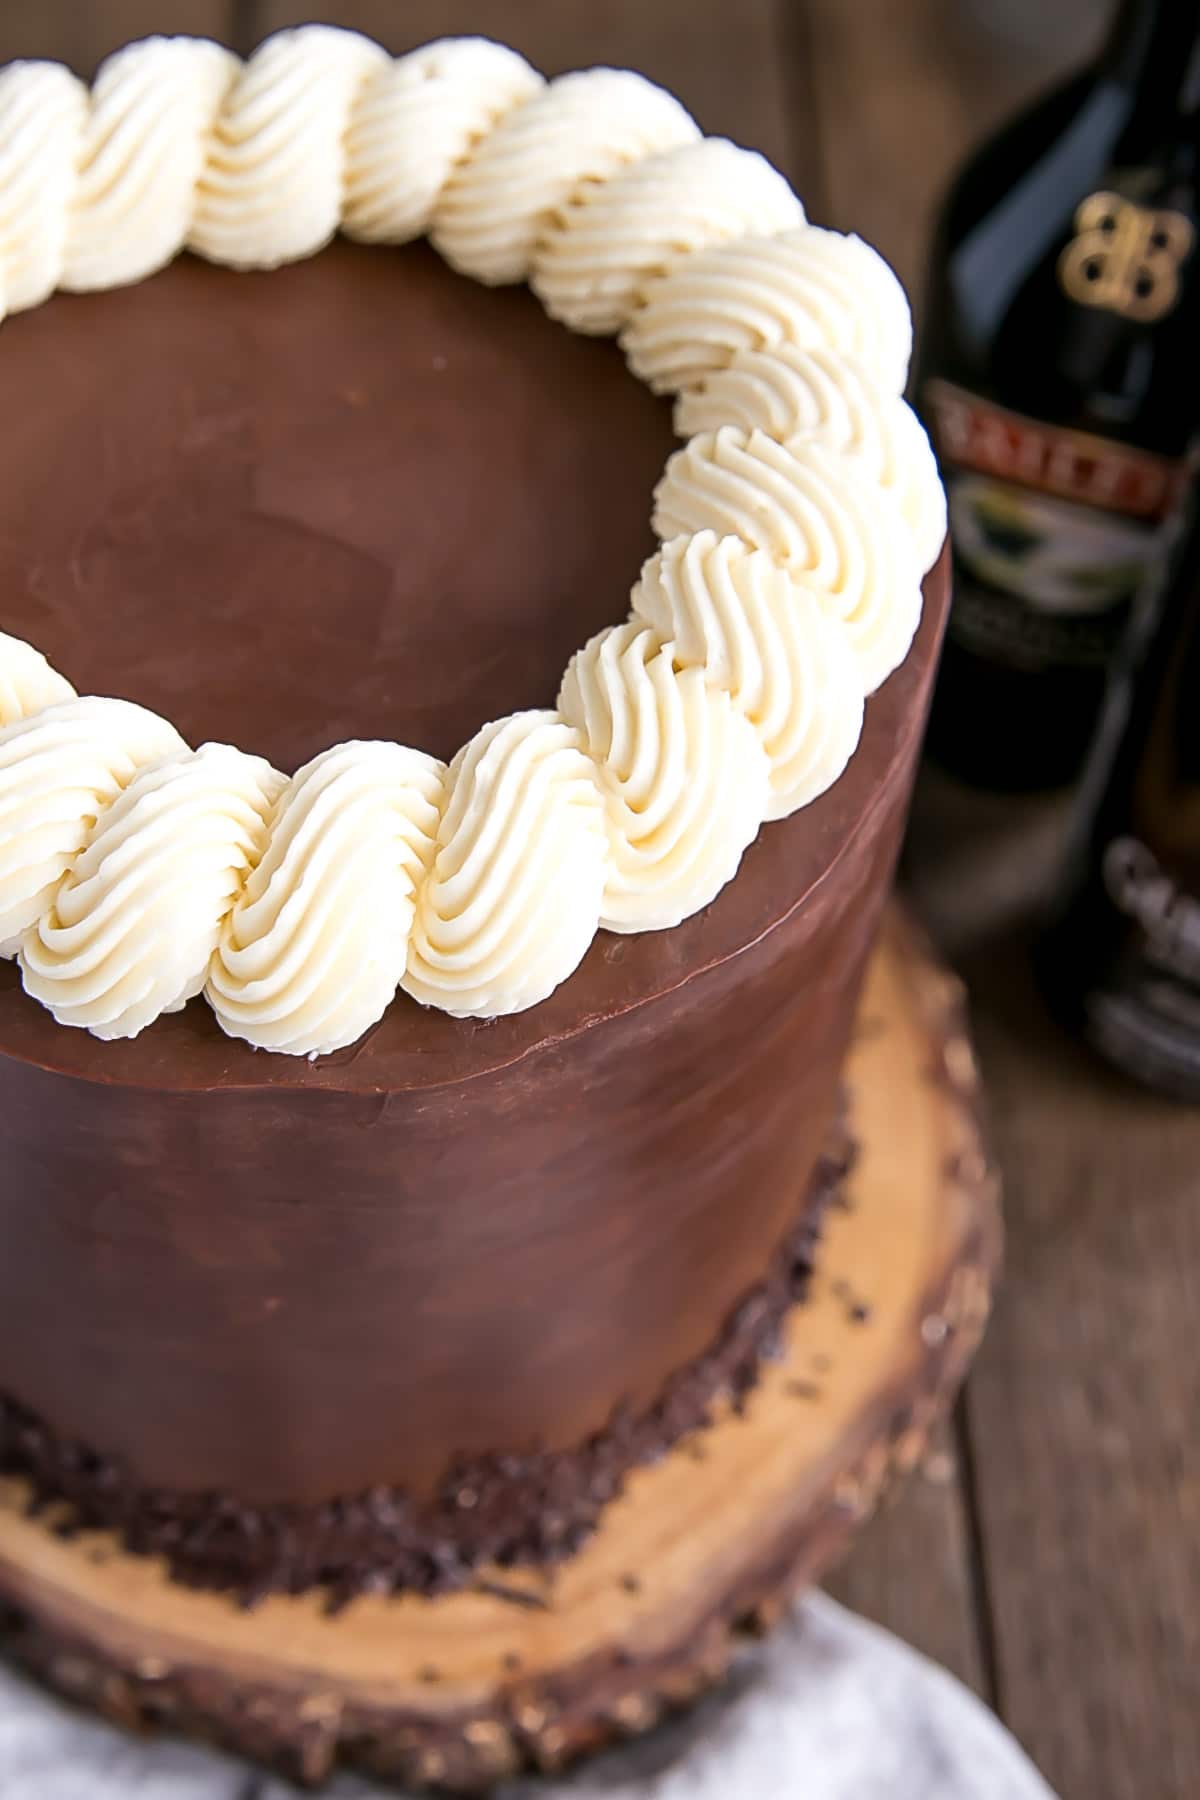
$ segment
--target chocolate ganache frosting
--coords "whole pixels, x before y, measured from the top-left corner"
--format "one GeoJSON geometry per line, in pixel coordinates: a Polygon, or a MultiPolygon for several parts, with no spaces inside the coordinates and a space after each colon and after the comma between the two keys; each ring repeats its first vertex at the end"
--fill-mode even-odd
{"type": "MultiPolygon", "coordinates": [[[[460,1021],[401,996],[361,1044],[317,1061],[267,1055],[226,1037],[200,1002],[129,1041],[106,1043],[60,1026],[22,992],[16,965],[0,967],[0,1391],[62,1438],[102,1451],[135,1486],[304,1506],[384,1486],[429,1499],[458,1459],[570,1450],[604,1429],[618,1408],[644,1415],[672,1377],[709,1351],[816,1197],[858,985],[895,862],[946,602],[944,559],[925,583],[925,616],[910,656],[869,702],[863,739],[844,776],[814,804],[763,830],[717,902],[671,931],[597,936],[578,971],[539,1007],[489,1022],[460,1021]]],[[[224,739],[290,770],[338,739],[387,736],[447,757],[487,718],[553,701],[564,663],[589,634],[625,615],[630,583],[651,549],[650,494],[672,444],[670,410],[629,375],[615,346],[557,328],[526,290],[489,291],[452,273],[423,245],[398,251],[341,244],[271,275],[234,275],[187,258],[131,290],[55,300],[3,326],[0,407],[11,422],[0,455],[0,627],[33,641],[76,682],[162,710],[192,742],[224,739]]]]}

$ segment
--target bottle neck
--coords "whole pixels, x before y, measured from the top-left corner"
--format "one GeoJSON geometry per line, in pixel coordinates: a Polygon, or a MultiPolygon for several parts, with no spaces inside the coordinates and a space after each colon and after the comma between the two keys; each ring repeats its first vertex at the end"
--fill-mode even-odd
{"type": "Polygon", "coordinates": [[[1148,116],[1165,112],[1194,118],[1200,108],[1200,0],[1122,0],[1100,60],[1101,79],[1137,94],[1137,111],[1148,116]]]}

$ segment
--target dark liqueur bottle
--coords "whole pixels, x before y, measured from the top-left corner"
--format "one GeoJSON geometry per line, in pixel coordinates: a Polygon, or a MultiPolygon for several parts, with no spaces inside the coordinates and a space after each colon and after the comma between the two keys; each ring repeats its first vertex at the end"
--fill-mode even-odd
{"type": "Polygon", "coordinates": [[[1054,787],[1077,773],[1095,725],[1109,662],[1187,483],[1187,456],[1200,419],[1197,335],[1200,289],[1197,172],[1200,107],[1200,0],[1126,0],[1099,60],[1011,124],[967,165],[948,197],[936,242],[916,399],[937,446],[950,498],[955,594],[928,742],[936,760],[979,785],[1017,790],[1054,787]]]}
{"type": "Polygon", "coordinates": [[[1104,1055],[1131,1074],[1172,1094],[1200,1101],[1200,523],[1196,519],[1178,555],[1157,606],[1139,616],[1114,666],[1099,730],[1081,789],[1073,841],[1057,914],[1039,949],[1042,980],[1060,1016],[1104,1055]]]}

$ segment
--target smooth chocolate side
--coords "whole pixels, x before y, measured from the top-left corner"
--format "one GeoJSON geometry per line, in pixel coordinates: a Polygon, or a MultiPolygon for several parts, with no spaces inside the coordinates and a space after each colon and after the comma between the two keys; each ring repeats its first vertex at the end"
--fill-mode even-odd
{"type": "MultiPolygon", "coordinates": [[[[0,1393],[0,1473],[28,1478],[37,1506],[55,1503],[55,1529],[61,1533],[93,1528],[116,1531],[128,1550],[163,1557],[175,1578],[191,1586],[234,1591],[249,1605],[269,1594],[327,1587],[334,1608],[365,1592],[445,1593],[469,1584],[480,1567],[553,1566],[579,1550],[635,1465],[656,1461],[686,1435],[709,1425],[716,1401],[729,1397],[739,1409],[758,1381],[763,1360],[776,1352],[786,1315],[807,1293],[822,1216],[837,1195],[853,1156],[850,1140],[839,1122],[814,1172],[795,1221],[764,1274],[724,1322],[715,1340],[688,1366],[673,1372],[653,1406],[637,1415],[622,1407],[599,1433],[565,1451],[485,1455],[461,1460],[448,1470],[431,1501],[414,1506],[403,1491],[381,1485],[319,1505],[256,1506],[229,1492],[180,1493],[141,1490],[120,1465],[84,1445],[62,1441],[52,1428],[0,1393]]],[[[494,1576],[484,1591],[500,1591],[494,1576]]]]}

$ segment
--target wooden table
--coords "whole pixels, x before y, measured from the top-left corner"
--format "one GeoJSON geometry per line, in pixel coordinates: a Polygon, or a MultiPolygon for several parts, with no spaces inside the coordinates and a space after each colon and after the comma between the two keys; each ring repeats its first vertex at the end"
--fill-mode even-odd
{"type": "MultiPolygon", "coordinates": [[[[919,791],[905,875],[916,902],[970,982],[997,1146],[1007,1179],[1009,1279],[960,1412],[918,1476],[862,1538],[833,1590],[954,1669],[996,1707],[1067,1800],[1190,1800],[1200,1792],[1200,1354],[1200,1115],[1143,1096],[1096,1067],[1048,1024],[1028,970],[1029,923],[1062,835],[1062,802],[982,802],[929,773],[919,791]]],[[[760,147],[788,171],[816,221],[861,230],[919,291],[929,217],[944,179],[971,141],[1091,47],[1109,9],[1103,0],[573,0],[333,0],[323,16],[368,31],[396,51],[441,34],[479,30],[511,41],[548,72],[599,61],[632,65],[675,88],[707,129],[760,147]]],[[[116,43],[155,30],[207,32],[245,51],[266,31],[313,16],[311,7],[275,0],[45,0],[0,10],[0,56],[59,55],[85,73],[116,43]]]]}

